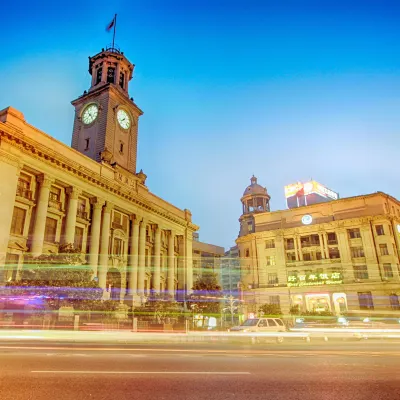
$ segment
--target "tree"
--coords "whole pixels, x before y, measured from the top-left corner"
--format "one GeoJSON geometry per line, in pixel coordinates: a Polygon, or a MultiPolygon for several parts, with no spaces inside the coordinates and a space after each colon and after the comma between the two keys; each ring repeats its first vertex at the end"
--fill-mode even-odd
{"type": "Polygon", "coordinates": [[[190,307],[195,310],[202,313],[206,313],[215,314],[219,313],[220,309],[220,305],[223,294],[221,290],[221,287],[218,282],[216,274],[210,271],[204,271],[201,276],[198,277],[194,284],[192,289],[193,293],[189,296],[188,301],[190,307]]]}
{"type": "Polygon", "coordinates": [[[281,316],[282,314],[282,312],[280,306],[276,304],[263,304],[265,305],[261,305],[258,310],[261,314],[262,312],[264,316],[281,316]]]}

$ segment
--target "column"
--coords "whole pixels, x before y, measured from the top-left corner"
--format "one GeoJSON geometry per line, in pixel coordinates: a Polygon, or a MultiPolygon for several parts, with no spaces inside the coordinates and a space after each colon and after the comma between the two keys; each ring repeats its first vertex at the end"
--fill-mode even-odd
{"type": "Polygon", "coordinates": [[[78,201],[78,197],[81,191],[75,187],[70,187],[66,191],[69,196],[68,211],[67,209],[66,224],[64,242],[67,244],[74,244],[75,231],[77,212],[78,201]]]}
{"type": "Polygon", "coordinates": [[[295,257],[296,261],[299,261],[300,260],[299,256],[298,245],[297,235],[296,235],[292,238],[294,238],[294,243],[295,257]]]}
{"type": "Polygon", "coordinates": [[[328,259],[330,258],[329,254],[328,239],[328,235],[325,231],[323,234],[323,236],[325,243],[324,241],[325,254],[325,258],[328,259]]]}
{"type": "Polygon", "coordinates": [[[14,206],[17,187],[18,178],[20,170],[19,160],[7,153],[0,150],[0,175],[2,178],[2,183],[0,193],[1,208],[0,217],[0,285],[5,277],[3,272],[9,240],[14,206]]]}
{"type": "Polygon", "coordinates": [[[36,206],[35,220],[32,238],[31,251],[32,256],[36,257],[42,254],[43,248],[43,244],[45,231],[48,206],[50,190],[52,184],[54,180],[49,178],[47,175],[42,175],[38,177],[38,181],[40,184],[39,194],[36,206]]]}
{"type": "Polygon", "coordinates": [[[174,298],[175,291],[174,286],[174,234],[172,230],[171,229],[168,239],[168,259],[167,272],[167,288],[168,294],[173,300],[174,298]]]}
{"type": "Polygon", "coordinates": [[[320,246],[321,255],[322,259],[324,259],[326,258],[325,254],[324,237],[323,233],[321,232],[318,233],[320,246]]]}
{"type": "Polygon", "coordinates": [[[130,241],[130,247],[129,266],[130,270],[129,279],[129,284],[130,294],[135,295],[137,291],[138,281],[138,262],[139,240],[139,222],[137,218],[133,218],[132,221],[132,227],[130,241]]]}
{"type": "Polygon", "coordinates": [[[92,269],[93,273],[93,277],[97,277],[98,273],[99,249],[100,240],[101,220],[102,208],[104,204],[104,200],[96,199],[96,202],[92,203],[93,209],[91,225],[90,239],[89,250],[89,263],[92,269]]]}
{"type": "Polygon", "coordinates": [[[98,272],[99,286],[104,289],[106,288],[106,283],[108,266],[109,252],[109,244],[111,213],[113,206],[111,203],[107,202],[106,206],[103,209],[103,214],[101,228],[100,250],[99,263],[99,270],[98,272]]]}
{"type": "Polygon", "coordinates": [[[144,219],[141,220],[139,231],[139,237],[138,270],[137,292],[139,296],[144,296],[144,290],[145,270],[145,256],[146,234],[146,227],[147,221],[144,219]]]}
{"type": "Polygon", "coordinates": [[[161,230],[159,226],[157,226],[155,233],[154,255],[154,259],[153,266],[154,264],[153,280],[153,284],[155,292],[155,293],[160,294],[160,275],[161,253],[160,255],[161,247],[161,230]]]}
{"type": "Polygon", "coordinates": [[[303,261],[303,256],[301,244],[301,240],[300,236],[297,236],[296,238],[298,246],[298,250],[299,258],[300,261],[303,261]]]}
{"type": "Polygon", "coordinates": [[[187,232],[186,231],[185,240],[186,244],[184,258],[185,256],[186,272],[186,295],[188,295],[192,293],[193,283],[193,234],[191,231],[187,232]]]}
{"type": "MultiPolygon", "coordinates": [[[[360,231],[362,239],[364,251],[366,263],[368,270],[369,275],[369,279],[377,281],[382,279],[383,274],[380,267],[376,244],[375,243],[374,233],[369,223],[360,226],[360,231]]],[[[393,252],[392,249],[392,245],[391,242],[388,246],[389,250],[389,254],[393,252]]]]}
{"type": "Polygon", "coordinates": [[[337,228],[336,233],[337,237],[341,263],[341,267],[343,271],[344,279],[346,281],[354,281],[353,267],[348,242],[347,233],[346,229],[342,228],[337,228]]]}
{"type": "Polygon", "coordinates": [[[259,273],[258,274],[259,285],[267,285],[268,283],[267,274],[270,270],[272,266],[266,266],[265,245],[265,241],[266,240],[262,239],[260,240],[256,240],[257,256],[256,262],[259,273]]]}

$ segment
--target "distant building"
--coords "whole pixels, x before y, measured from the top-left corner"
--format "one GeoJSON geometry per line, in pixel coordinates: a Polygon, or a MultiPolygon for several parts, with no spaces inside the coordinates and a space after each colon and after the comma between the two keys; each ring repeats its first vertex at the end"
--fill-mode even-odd
{"type": "Polygon", "coordinates": [[[339,199],[339,194],[329,189],[323,185],[313,180],[305,183],[298,183],[285,186],[285,194],[287,205],[289,209],[310,205],[316,204],[339,199]]]}
{"type": "Polygon", "coordinates": [[[241,225],[240,234],[236,241],[240,253],[241,271],[241,289],[248,312],[256,312],[260,304],[280,304],[283,313],[289,313],[290,307],[297,306],[301,311],[318,312],[330,312],[337,315],[344,313],[369,313],[374,310],[389,313],[394,310],[400,310],[400,272],[399,268],[400,230],[400,201],[382,192],[340,199],[334,201],[270,212],[264,203],[268,197],[266,189],[261,190],[253,176],[252,183],[246,190],[242,199],[244,214],[240,217],[241,225]],[[251,204],[260,204],[264,211],[248,206],[251,197],[251,204]]]}
{"type": "Polygon", "coordinates": [[[199,234],[195,232],[193,235],[192,247],[193,249],[193,271],[194,279],[196,279],[196,276],[201,276],[204,270],[210,270],[220,276],[221,259],[224,255],[224,248],[219,246],[214,245],[205,243],[199,241],[199,234]]]}
{"type": "Polygon", "coordinates": [[[239,251],[237,246],[232,246],[229,250],[225,252],[224,257],[222,258],[220,278],[221,284],[225,295],[232,295],[238,298],[238,286],[240,279],[240,266],[239,251]]]}

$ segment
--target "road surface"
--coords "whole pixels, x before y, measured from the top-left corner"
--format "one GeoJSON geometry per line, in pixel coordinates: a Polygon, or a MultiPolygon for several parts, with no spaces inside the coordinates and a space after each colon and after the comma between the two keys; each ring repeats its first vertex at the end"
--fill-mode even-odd
{"type": "Polygon", "coordinates": [[[0,346],[0,400],[79,399],[119,399],[211,400],[218,399],[301,399],[336,400],[393,399],[398,398],[400,389],[400,344],[396,342],[361,342],[309,345],[302,343],[271,345],[241,346],[205,343],[124,345],[118,344],[58,343],[17,341],[1,341],[0,346]]]}

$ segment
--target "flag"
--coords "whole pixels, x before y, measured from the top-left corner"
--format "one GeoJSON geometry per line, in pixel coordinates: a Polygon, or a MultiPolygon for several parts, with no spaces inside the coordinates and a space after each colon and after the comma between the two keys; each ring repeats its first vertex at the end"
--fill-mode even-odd
{"type": "Polygon", "coordinates": [[[114,16],[113,20],[106,26],[106,31],[109,32],[110,32],[110,30],[114,27],[116,20],[115,22],[116,17],[114,16]]]}

